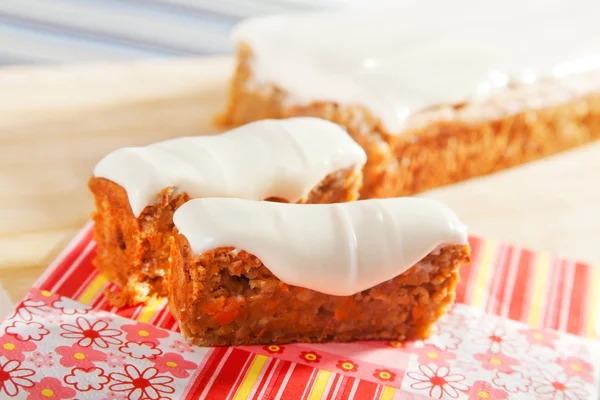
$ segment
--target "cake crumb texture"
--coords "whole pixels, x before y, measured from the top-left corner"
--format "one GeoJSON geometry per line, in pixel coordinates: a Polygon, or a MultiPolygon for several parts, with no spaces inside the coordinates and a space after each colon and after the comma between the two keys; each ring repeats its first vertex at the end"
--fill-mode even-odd
{"type": "Polygon", "coordinates": [[[460,265],[469,262],[470,252],[469,246],[445,246],[437,254],[431,254],[404,273],[393,279],[351,296],[334,296],[283,283],[268,270],[257,257],[242,250],[238,251],[231,247],[218,248],[199,255],[192,254],[188,240],[182,234],[175,234],[171,251],[171,274],[169,280],[169,305],[185,337],[201,346],[217,346],[290,343],[295,342],[344,342],[362,340],[402,340],[423,339],[431,334],[432,325],[448,310],[454,300],[460,265]]]}

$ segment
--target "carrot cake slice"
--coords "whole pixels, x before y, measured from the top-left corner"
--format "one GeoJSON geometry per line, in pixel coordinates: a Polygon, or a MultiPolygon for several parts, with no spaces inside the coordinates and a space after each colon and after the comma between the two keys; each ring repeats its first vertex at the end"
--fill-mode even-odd
{"type": "Polygon", "coordinates": [[[171,251],[171,273],[169,281],[169,305],[184,335],[198,345],[206,346],[366,340],[374,339],[397,340],[424,338],[430,335],[432,324],[447,311],[454,299],[460,266],[469,261],[470,255],[466,227],[451,210],[436,201],[416,198],[371,199],[348,203],[302,205],[213,198],[191,200],[174,213],[175,234],[171,251]]]}
{"type": "Polygon", "coordinates": [[[89,186],[95,198],[95,239],[98,245],[95,267],[122,290],[110,298],[115,305],[133,304],[147,300],[149,296],[166,296],[166,280],[170,242],[173,228],[172,216],[176,209],[192,198],[213,197],[227,197],[300,203],[329,203],[351,201],[357,198],[362,180],[361,169],[367,159],[363,149],[351,139],[343,128],[331,122],[315,118],[301,117],[284,120],[266,120],[249,124],[219,135],[187,137],[160,142],[143,147],[123,148],[110,153],[97,164],[89,186]]]}
{"type": "Polygon", "coordinates": [[[351,6],[340,10],[253,18],[243,22],[235,29],[233,38],[237,45],[237,67],[231,83],[229,105],[223,120],[225,124],[236,125],[259,119],[309,115],[328,119],[344,126],[368,154],[361,197],[386,197],[407,195],[497,171],[550,155],[600,138],[600,23],[600,2],[595,0],[545,1],[505,0],[491,3],[474,0],[439,1],[423,0],[394,2],[385,7],[351,6]]]}

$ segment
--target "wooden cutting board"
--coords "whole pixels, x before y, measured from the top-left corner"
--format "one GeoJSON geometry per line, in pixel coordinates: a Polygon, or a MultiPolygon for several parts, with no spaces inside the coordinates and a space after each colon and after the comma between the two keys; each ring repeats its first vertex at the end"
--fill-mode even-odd
{"type": "MultiPolygon", "coordinates": [[[[87,188],[87,181],[96,162],[109,151],[125,145],[139,145],[177,136],[219,131],[212,123],[213,117],[224,108],[228,80],[234,66],[230,58],[205,58],[169,61],[110,64],[93,64],[53,67],[9,67],[0,71],[0,280],[14,300],[22,296],[45,267],[89,217],[93,202],[87,188]]],[[[472,233],[600,264],[600,142],[576,150],[497,174],[429,192],[423,195],[445,201],[469,225],[472,233]]]]}

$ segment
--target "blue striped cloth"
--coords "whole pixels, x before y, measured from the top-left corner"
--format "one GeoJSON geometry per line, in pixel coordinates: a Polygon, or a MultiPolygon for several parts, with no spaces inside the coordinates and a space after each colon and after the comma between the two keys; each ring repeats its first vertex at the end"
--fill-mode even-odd
{"type": "Polygon", "coordinates": [[[0,0],[0,64],[60,63],[86,61],[146,59],[230,53],[232,49],[230,38],[231,28],[243,18],[295,10],[302,11],[338,6],[349,1],[339,0],[0,0]]]}

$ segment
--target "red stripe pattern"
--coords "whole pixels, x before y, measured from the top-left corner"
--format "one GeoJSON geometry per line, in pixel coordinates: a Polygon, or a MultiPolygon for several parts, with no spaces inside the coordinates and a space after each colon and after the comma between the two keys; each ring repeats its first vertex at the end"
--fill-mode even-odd
{"type": "MultiPolygon", "coordinates": [[[[477,284],[483,282],[486,286],[479,306],[488,312],[526,323],[533,306],[533,289],[541,272],[547,272],[546,284],[541,289],[545,296],[542,306],[541,327],[564,331],[578,335],[586,335],[590,328],[590,316],[600,305],[590,303],[590,297],[599,284],[590,279],[594,266],[553,257],[546,271],[541,271],[536,265],[538,258],[534,252],[504,243],[492,245],[485,239],[471,237],[472,263],[461,270],[461,280],[456,291],[456,303],[473,304],[476,300],[477,284]],[[485,260],[491,260],[488,266],[485,260]]],[[[79,297],[98,276],[92,264],[95,254],[95,246],[92,239],[92,227],[89,223],[35,284],[37,288],[72,298],[79,297]]],[[[217,348],[212,350],[194,377],[193,384],[188,390],[188,398],[219,398],[228,392],[228,398],[233,398],[257,352],[241,348],[217,348]]],[[[265,365],[250,398],[260,399],[292,399],[307,398],[317,377],[318,369],[286,359],[269,359],[265,365]]],[[[384,386],[349,376],[332,374],[323,399],[346,398],[366,399],[381,397],[384,386]]],[[[93,309],[108,311],[126,318],[137,319],[145,311],[142,306],[116,309],[110,306],[102,293],[106,289],[114,291],[119,289],[106,283],[93,298],[90,305],[93,309]]],[[[176,323],[166,307],[156,309],[149,322],[155,326],[170,330],[178,330],[176,323]]]]}

